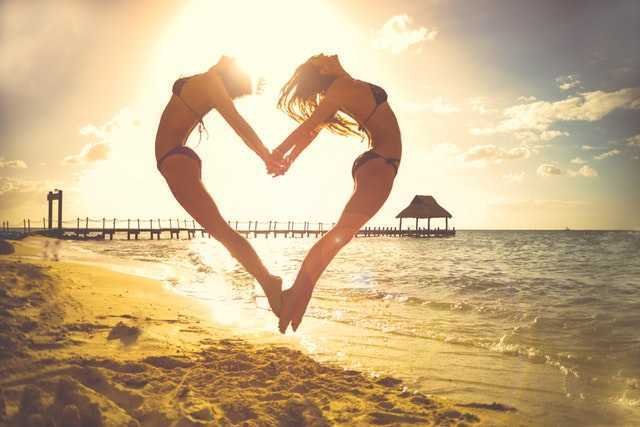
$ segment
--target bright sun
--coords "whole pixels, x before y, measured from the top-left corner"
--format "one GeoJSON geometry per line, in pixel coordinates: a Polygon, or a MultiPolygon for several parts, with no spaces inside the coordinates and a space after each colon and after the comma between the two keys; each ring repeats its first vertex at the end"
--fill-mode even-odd
{"type": "MultiPolygon", "coordinates": [[[[167,36],[159,46],[159,65],[161,69],[174,71],[173,75],[183,73],[185,69],[202,70],[212,65],[222,53],[235,57],[255,75],[259,75],[269,80],[280,80],[298,64],[313,54],[320,52],[339,53],[344,52],[353,36],[349,33],[348,26],[337,21],[341,18],[322,1],[307,1],[285,0],[262,2],[247,0],[237,0],[233,2],[223,1],[193,2],[186,7],[167,31],[167,36]]],[[[354,51],[348,52],[352,61],[354,51]]]]}
{"type": "MultiPolygon", "coordinates": [[[[216,63],[222,54],[235,56],[253,78],[264,78],[267,84],[262,95],[243,98],[236,105],[269,149],[275,147],[296,126],[295,122],[275,108],[279,89],[297,66],[312,55],[322,52],[339,54],[343,63],[356,74],[364,65],[363,38],[354,26],[322,0],[299,1],[287,0],[260,2],[249,0],[195,2],[186,5],[176,16],[152,51],[145,86],[150,90],[143,99],[156,111],[165,104],[173,81],[179,77],[204,71],[216,63]]],[[[236,211],[252,211],[251,203],[259,203],[264,206],[263,215],[269,215],[267,207],[292,212],[297,208],[296,198],[291,195],[305,193],[309,186],[323,184],[322,188],[343,188],[347,196],[351,192],[352,182],[345,162],[344,173],[327,176],[326,167],[333,157],[348,159],[355,157],[356,144],[346,144],[344,139],[323,133],[314,146],[323,146],[313,154],[309,152],[304,159],[297,162],[294,175],[275,181],[265,173],[263,166],[243,145],[229,127],[215,113],[204,118],[212,136],[209,143],[197,144],[197,136],[189,144],[196,147],[206,164],[202,179],[221,202],[230,216],[236,211]],[[225,185],[232,178],[233,186],[225,185]],[[247,200],[246,194],[255,195],[247,200]],[[261,189],[256,196],[256,187],[261,189]],[[324,142],[332,144],[330,149],[324,142]]],[[[321,198],[321,190],[313,193],[321,198]]],[[[339,197],[336,204],[345,203],[339,197]]]]}

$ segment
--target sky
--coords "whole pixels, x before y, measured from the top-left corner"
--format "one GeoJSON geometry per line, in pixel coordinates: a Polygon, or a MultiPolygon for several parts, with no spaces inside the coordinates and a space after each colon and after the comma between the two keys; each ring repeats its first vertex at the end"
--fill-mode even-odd
{"type": "MultiPolygon", "coordinates": [[[[416,194],[431,195],[454,216],[450,223],[460,229],[640,229],[640,4],[636,1],[415,0],[203,1],[84,1],[28,2],[12,0],[0,2],[0,192],[0,219],[18,225],[26,217],[38,224],[46,214],[46,193],[56,187],[64,190],[64,221],[81,218],[189,218],[172,196],[155,166],[154,141],[158,122],[175,78],[207,70],[224,54],[234,55],[252,75],[267,79],[265,93],[237,100],[237,107],[268,147],[276,147],[297,125],[275,107],[278,91],[297,65],[316,53],[338,54],[345,69],[354,77],[385,87],[402,132],[403,159],[391,196],[369,225],[397,225],[395,216],[416,194]]],[[[343,138],[324,131],[283,177],[268,177],[262,164],[214,110],[204,119],[211,137],[198,141],[197,132],[188,142],[203,159],[203,178],[223,215],[230,220],[335,221],[352,192],[351,163],[367,146],[357,138],[343,138]]]]}

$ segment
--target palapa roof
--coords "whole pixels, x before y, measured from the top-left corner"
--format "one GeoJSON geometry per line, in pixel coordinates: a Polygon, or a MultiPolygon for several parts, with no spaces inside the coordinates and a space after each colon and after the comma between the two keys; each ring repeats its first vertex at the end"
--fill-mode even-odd
{"type": "Polygon", "coordinates": [[[452,215],[445,209],[437,203],[435,199],[431,196],[416,195],[408,207],[401,211],[396,217],[397,218],[452,218],[452,215]]]}

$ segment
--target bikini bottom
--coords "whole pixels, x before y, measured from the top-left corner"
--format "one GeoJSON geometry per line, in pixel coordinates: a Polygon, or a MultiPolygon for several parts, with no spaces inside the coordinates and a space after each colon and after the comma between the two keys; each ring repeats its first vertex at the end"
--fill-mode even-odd
{"type": "Polygon", "coordinates": [[[363,153],[355,159],[352,168],[352,176],[355,180],[355,174],[356,170],[368,161],[373,159],[380,158],[385,160],[385,162],[394,168],[397,175],[400,159],[387,158],[379,154],[372,149],[363,153]]]}
{"type": "Polygon", "coordinates": [[[200,158],[193,149],[185,146],[177,146],[170,150],[166,153],[158,160],[157,165],[159,171],[163,162],[169,157],[175,155],[181,155],[186,156],[193,159],[197,161],[199,169],[203,166],[200,158]]]}

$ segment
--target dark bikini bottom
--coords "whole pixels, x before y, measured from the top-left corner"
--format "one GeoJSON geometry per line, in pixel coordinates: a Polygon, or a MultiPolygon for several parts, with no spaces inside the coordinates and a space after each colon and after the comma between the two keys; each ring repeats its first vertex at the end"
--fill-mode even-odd
{"type": "Polygon", "coordinates": [[[193,159],[198,162],[198,166],[201,170],[202,164],[200,157],[195,153],[195,151],[188,147],[184,146],[177,146],[170,150],[166,153],[158,160],[157,165],[159,171],[164,160],[173,155],[183,155],[193,159]]]}
{"type": "Polygon", "coordinates": [[[379,154],[372,149],[363,153],[355,159],[352,168],[352,176],[355,180],[355,174],[356,170],[368,161],[373,159],[380,158],[385,160],[385,162],[394,168],[397,175],[400,159],[387,158],[379,154]]]}

